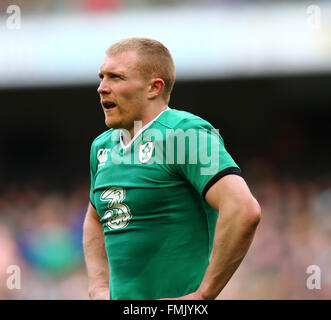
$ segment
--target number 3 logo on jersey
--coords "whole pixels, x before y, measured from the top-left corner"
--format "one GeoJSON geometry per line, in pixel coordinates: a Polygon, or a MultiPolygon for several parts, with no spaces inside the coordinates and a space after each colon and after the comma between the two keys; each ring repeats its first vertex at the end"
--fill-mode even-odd
{"type": "Polygon", "coordinates": [[[102,223],[106,222],[107,226],[111,229],[117,229],[126,227],[132,217],[130,210],[128,206],[122,202],[125,198],[126,194],[125,193],[125,189],[121,187],[110,187],[103,192],[100,197],[100,201],[107,201],[109,210],[107,210],[101,220],[102,223]]]}

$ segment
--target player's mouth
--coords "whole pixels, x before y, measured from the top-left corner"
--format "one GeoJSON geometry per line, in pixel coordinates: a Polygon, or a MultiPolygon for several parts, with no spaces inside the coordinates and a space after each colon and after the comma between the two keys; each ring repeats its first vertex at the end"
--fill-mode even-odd
{"type": "Polygon", "coordinates": [[[102,105],[105,110],[109,110],[114,108],[118,105],[116,103],[112,102],[110,102],[102,101],[102,105]]]}

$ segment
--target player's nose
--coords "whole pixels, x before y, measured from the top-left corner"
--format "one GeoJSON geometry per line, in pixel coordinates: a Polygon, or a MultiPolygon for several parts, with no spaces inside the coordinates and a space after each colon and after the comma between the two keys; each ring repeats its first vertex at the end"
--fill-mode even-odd
{"type": "Polygon", "coordinates": [[[97,91],[100,94],[110,93],[110,91],[111,91],[109,87],[104,81],[103,79],[100,83],[98,88],[97,91]]]}

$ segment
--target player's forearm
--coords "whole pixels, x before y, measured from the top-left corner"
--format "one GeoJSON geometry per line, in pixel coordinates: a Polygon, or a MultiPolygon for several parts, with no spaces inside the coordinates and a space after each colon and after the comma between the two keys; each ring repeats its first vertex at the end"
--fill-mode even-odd
{"type": "Polygon", "coordinates": [[[108,262],[106,252],[102,225],[95,219],[87,215],[84,222],[83,233],[83,245],[86,264],[88,274],[89,284],[89,291],[91,297],[94,291],[100,288],[109,288],[109,273],[108,262]]]}
{"type": "Polygon", "coordinates": [[[215,299],[230,279],[244,258],[249,248],[254,236],[256,228],[260,220],[260,208],[256,201],[248,208],[237,207],[232,210],[226,210],[219,214],[215,232],[213,249],[211,259],[202,282],[198,290],[203,299],[215,299]]]}

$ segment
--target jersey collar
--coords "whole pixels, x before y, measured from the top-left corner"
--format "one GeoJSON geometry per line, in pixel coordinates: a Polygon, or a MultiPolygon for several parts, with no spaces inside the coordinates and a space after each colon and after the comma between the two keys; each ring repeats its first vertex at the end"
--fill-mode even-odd
{"type": "Polygon", "coordinates": [[[156,120],[166,111],[170,109],[168,105],[167,108],[158,114],[154,119],[149,122],[139,130],[129,142],[125,145],[124,144],[124,136],[122,130],[120,132],[120,141],[122,149],[126,149],[127,148],[138,138],[141,133],[145,130],[156,120]]]}

